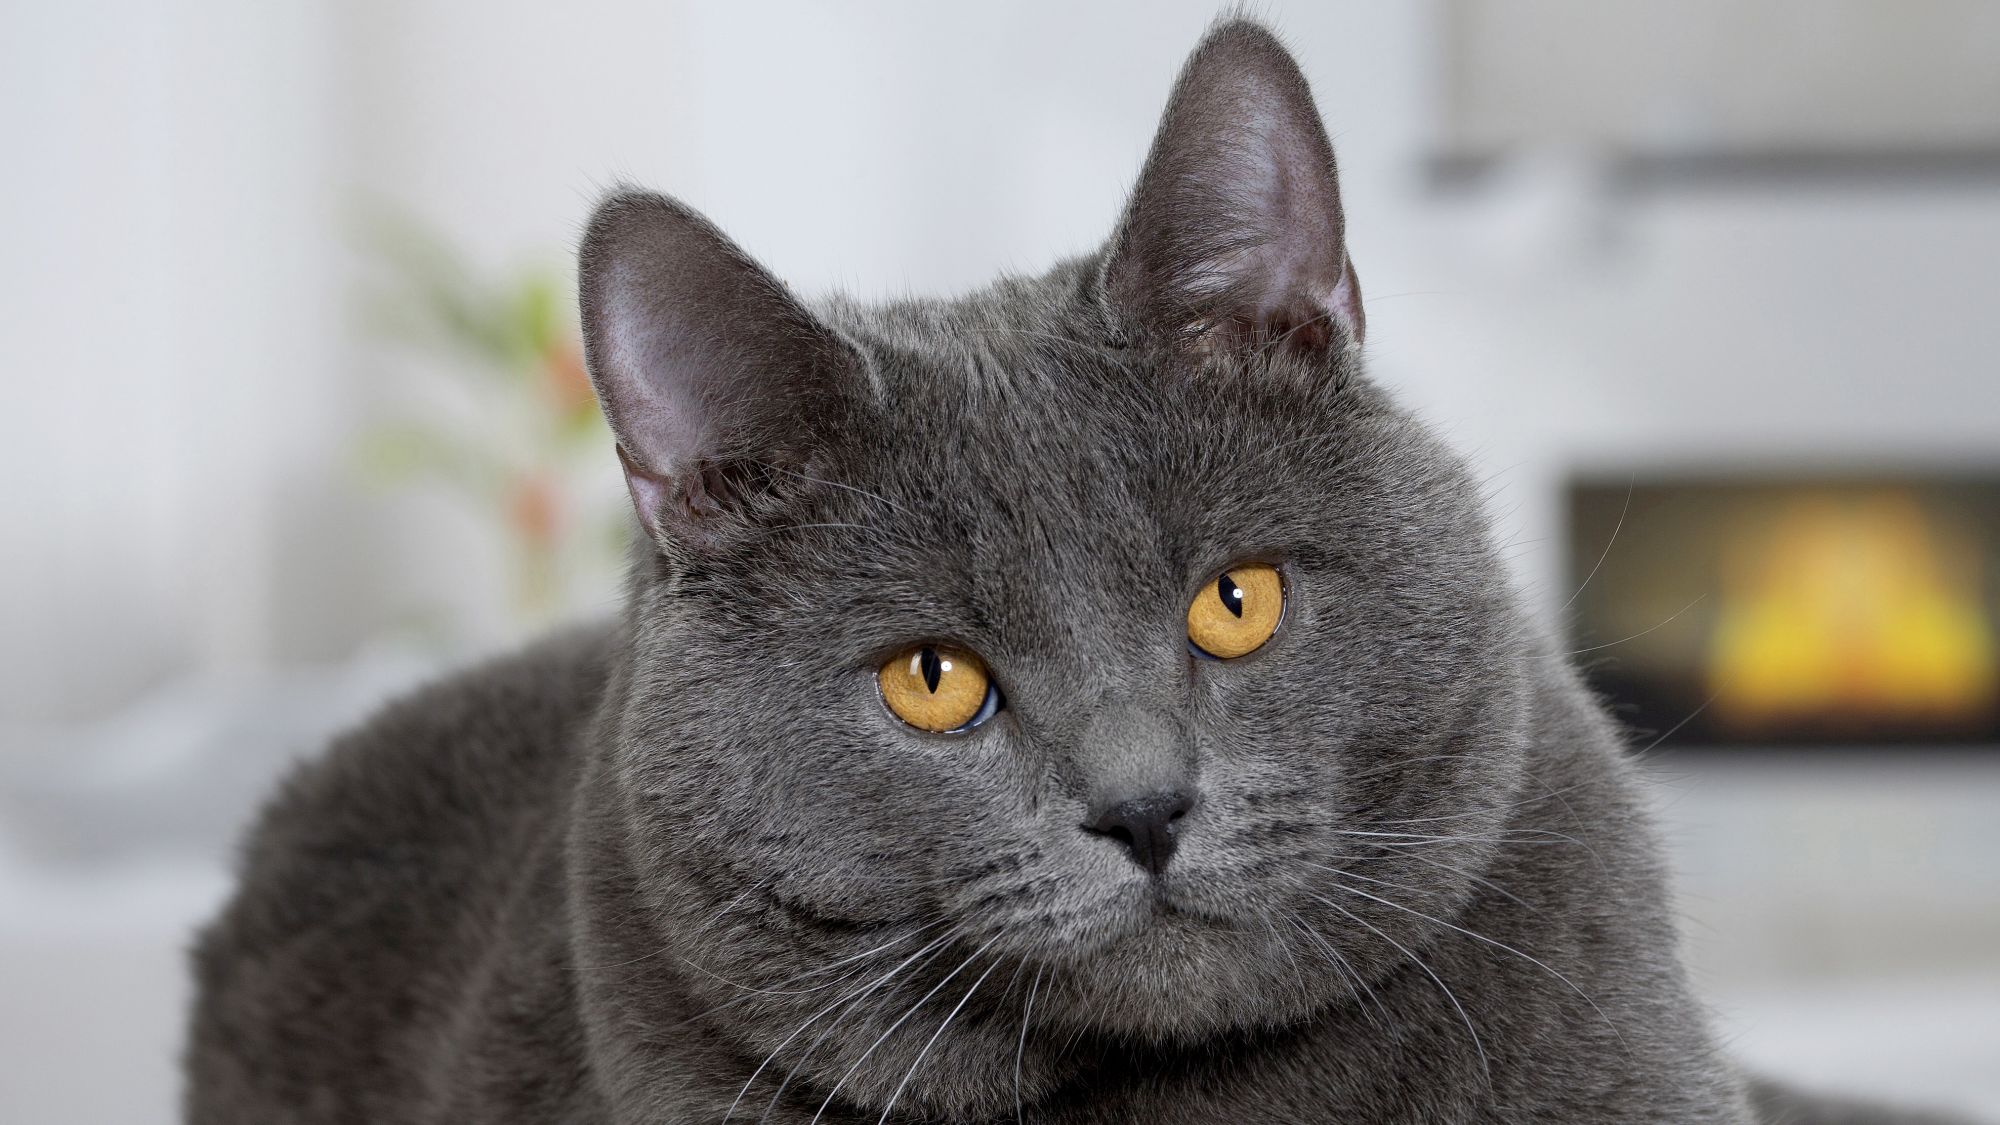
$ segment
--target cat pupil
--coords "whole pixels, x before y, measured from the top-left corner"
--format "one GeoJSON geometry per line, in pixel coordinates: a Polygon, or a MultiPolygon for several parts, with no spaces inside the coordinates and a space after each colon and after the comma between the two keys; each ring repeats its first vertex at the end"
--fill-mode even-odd
{"type": "Polygon", "coordinates": [[[1235,617],[1241,618],[1243,614],[1243,592],[1228,574],[1223,574],[1218,580],[1218,592],[1222,602],[1235,617]]]}
{"type": "Polygon", "coordinates": [[[920,672],[930,692],[936,694],[945,665],[933,649],[926,647],[921,650],[918,656],[920,672]]]}

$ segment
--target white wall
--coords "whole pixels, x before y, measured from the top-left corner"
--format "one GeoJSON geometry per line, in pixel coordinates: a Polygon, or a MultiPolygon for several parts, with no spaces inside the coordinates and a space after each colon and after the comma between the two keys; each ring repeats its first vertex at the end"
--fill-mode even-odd
{"type": "Polygon", "coordinates": [[[339,288],[328,264],[331,150],[326,112],[330,76],[315,8],[215,0],[173,6],[123,1],[101,5],[12,5],[0,44],[0,150],[6,153],[0,200],[1,363],[9,396],[0,443],[0,521],[6,528],[0,564],[0,716],[55,718],[98,712],[177,672],[237,670],[267,658],[272,513],[292,475],[325,471],[339,288]]]}
{"type": "MultiPolygon", "coordinates": [[[[1210,3],[737,5],[362,0],[279,7],[211,0],[193,5],[31,9],[7,44],[8,241],[5,358],[14,392],[0,467],[25,486],[8,490],[0,703],[16,714],[66,715],[109,705],[173,670],[350,650],[419,594],[489,600],[496,580],[468,562],[469,538],[448,519],[385,518],[396,507],[353,495],[339,441],[402,370],[356,330],[346,249],[359,203],[385,201],[430,219],[488,267],[564,258],[596,193],[622,178],[675,191],[705,210],[797,285],[880,295],[965,288],[1002,269],[1031,270],[1102,238],[1134,174],[1175,68],[1214,10],[1210,3]]],[[[1501,520],[1531,584],[1560,605],[1554,485],[1567,465],[1638,455],[1663,460],[1992,458],[2000,433],[1993,367],[2000,324],[1985,308],[2000,247],[2000,194],[1979,185],[1906,190],[1714,191],[1621,202],[1596,191],[1588,164],[1551,153],[1468,200],[1423,191],[1417,165],[1430,143],[1431,9],[1359,2],[1262,5],[1301,56],[1338,140],[1378,374],[1426,411],[1494,477],[1501,520]]]]}

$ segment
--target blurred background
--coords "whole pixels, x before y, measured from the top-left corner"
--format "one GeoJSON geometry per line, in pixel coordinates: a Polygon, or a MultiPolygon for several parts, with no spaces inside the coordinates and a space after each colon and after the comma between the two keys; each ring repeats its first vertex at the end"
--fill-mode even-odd
{"type": "MultiPolygon", "coordinates": [[[[522,0],[111,0],[67,6],[7,0],[0,46],[0,357],[9,390],[0,463],[0,1119],[21,1122],[172,1121],[187,939],[227,891],[230,842],[282,768],[397,690],[567,618],[615,610],[625,499],[577,354],[571,251],[594,196],[623,179],[681,194],[799,288],[874,296],[959,290],[1090,248],[1109,232],[1179,63],[1217,10],[1211,2],[536,4],[522,0]]],[[[1336,139],[1377,374],[1476,464],[1521,584],[1626,718],[1649,764],[1681,877],[1692,961],[1737,1052],[1798,1080],[2000,1113],[2000,316],[2000,8],[1970,0],[1444,0],[1269,2],[1255,6],[1296,48],[1336,139]]]]}

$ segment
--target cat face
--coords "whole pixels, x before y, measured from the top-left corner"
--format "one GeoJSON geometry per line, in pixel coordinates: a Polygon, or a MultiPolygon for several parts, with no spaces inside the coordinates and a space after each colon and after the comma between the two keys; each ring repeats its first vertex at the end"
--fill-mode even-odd
{"type": "MultiPolygon", "coordinates": [[[[1361,874],[1433,884],[1425,865],[1346,830],[1388,831],[1391,821],[1472,814],[1506,762],[1507,652],[1465,488],[1452,465],[1364,383],[1298,385],[1284,371],[1187,369],[1020,335],[967,345],[947,337],[893,357],[855,321],[848,336],[870,349],[883,396],[837,447],[770,482],[786,498],[767,523],[698,561],[664,565],[641,589],[640,688],[624,764],[675,843],[729,869],[716,891],[755,886],[758,907],[879,939],[928,924],[959,931],[957,946],[1050,967],[1052,995],[1072,995],[1080,1018],[1107,1026],[1161,1029],[1268,1020],[1271,995],[1298,993],[1291,958],[1324,962],[1306,929],[1330,928],[1312,866],[1368,857],[1361,874]],[[919,645],[976,653],[1004,705],[965,733],[931,734],[897,717],[877,683],[883,663],[919,645]],[[1187,609],[1245,560],[1272,565],[1283,579],[1284,617],[1268,643],[1232,661],[1190,651],[1187,609]],[[1170,859],[1156,874],[1092,825],[1116,796],[1187,795],[1170,859]]],[[[741,906],[717,933],[735,941],[768,919],[741,906]]],[[[1341,982],[1325,971],[1296,1001],[1324,1000],[1341,982]]],[[[1442,821],[1471,837],[1480,818],[1442,821]]]]}
{"type": "Polygon", "coordinates": [[[593,831],[617,837],[623,914],[593,924],[642,929],[633,946],[674,947],[698,1002],[730,1009],[747,1040],[817,1077],[863,1083],[862,1051],[913,1052],[952,1010],[952,1044],[1009,1045],[1017,1025],[1157,1041],[1287,1022],[1358,990],[1398,960],[1399,943],[1471,890],[1469,876],[1519,778],[1520,640],[1463,470],[1361,373],[1358,289],[1344,250],[1331,154],[1296,69],[1266,35],[1223,29],[1189,63],[1124,223],[1104,253],[952,302],[803,307],[691,212],[659,197],[624,195],[605,205],[585,247],[585,310],[592,365],[648,535],[630,591],[628,665],[611,713],[593,831]],[[1389,889],[1397,907],[1336,888],[1332,868],[1389,889]]]}

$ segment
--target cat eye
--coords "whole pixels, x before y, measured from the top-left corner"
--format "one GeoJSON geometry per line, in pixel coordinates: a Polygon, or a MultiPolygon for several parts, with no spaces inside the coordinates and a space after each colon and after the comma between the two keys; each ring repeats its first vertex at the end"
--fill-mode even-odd
{"type": "Polygon", "coordinates": [[[882,665],[877,674],[880,692],[889,709],[904,722],[919,729],[937,733],[960,733],[984,723],[999,708],[1000,696],[980,658],[961,648],[926,644],[901,652],[882,665]]]}
{"type": "Polygon", "coordinates": [[[1275,633],[1284,612],[1284,585],[1278,569],[1265,563],[1242,563],[1227,570],[1202,588],[1187,608],[1187,629],[1189,641],[1199,655],[1224,660],[1239,658],[1260,648],[1275,633]]]}

